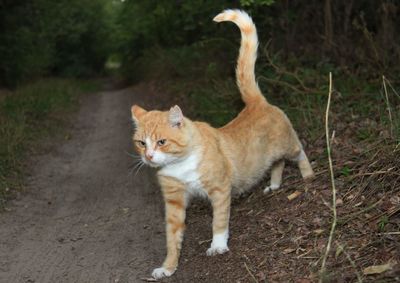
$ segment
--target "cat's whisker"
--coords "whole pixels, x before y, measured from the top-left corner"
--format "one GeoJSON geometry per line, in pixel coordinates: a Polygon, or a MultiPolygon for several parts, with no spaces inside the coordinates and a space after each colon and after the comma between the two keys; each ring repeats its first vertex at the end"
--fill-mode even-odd
{"type": "Polygon", "coordinates": [[[142,162],[136,171],[135,175],[134,176],[135,178],[136,176],[145,163],[143,162],[142,162]]]}
{"type": "Polygon", "coordinates": [[[129,175],[132,175],[135,170],[140,167],[144,164],[142,160],[138,160],[135,164],[132,165],[132,169],[130,171],[129,175]]]}
{"type": "Polygon", "coordinates": [[[132,165],[128,167],[133,167],[142,162],[143,162],[141,157],[140,159],[139,157],[139,159],[134,159],[132,165]]]}
{"type": "Polygon", "coordinates": [[[125,151],[126,154],[134,159],[138,160],[141,159],[141,156],[133,153],[128,153],[130,152],[125,151]]]}

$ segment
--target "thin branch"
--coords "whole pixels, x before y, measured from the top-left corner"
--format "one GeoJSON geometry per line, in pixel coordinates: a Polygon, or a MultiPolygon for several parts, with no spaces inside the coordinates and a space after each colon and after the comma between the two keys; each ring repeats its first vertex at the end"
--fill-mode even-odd
{"type": "Polygon", "coordinates": [[[267,60],[269,65],[273,67],[278,74],[285,74],[292,77],[293,78],[297,81],[303,90],[299,90],[299,89],[293,86],[291,88],[301,93],[317,92],[316,90],[308,88],[300,78],[297,74],[296,72],[291,72],[277,65],[273,62],[273,60],[269,54],[268,49],[270,41],[265,45],[265,47],[263,50],[265,56],[267,60]]]}
{"type": "Polygon", "coordinates": [[[252,273],[246,263],[245,261],[244,263],[245,267],[249,274],[251,276],[255,283],[258,283],[258,281],[254,275],[252,273]]]}
{"type": "Polygon", "coordinates": [[[354,269],[357,277],[358,282],[360,283],[364,282],[363,281],[361,274],[358,269],[355,263],[350,256],[346,251],[342,245],[340,243],[336,242],[337,245],[339,249],[343,252],[350,263],[354,269]]]}
{"type": "Polygon", "coordinates": [[[325,253],[323,257],[321,267],[320,274],[320,278],[319,282],[322,282],[322,277],[325,272],[326,266],[326,261],[329,253],[331,249],[332,242],[337,222],[336,198],[336,190],[334,176],[333,168],[333,164],[331,156],[331,150],[329,136],[329,114],[332,92],[332,74],[330,71],[329,76],[329,90],[328,99],[325,118],[325,131],[327,148],[329,164],[330,173],[332,190],[332,205],[333,219],[326,249],[325,253]]]}
{"type": "Polygon", "coordinates": [[[394,94],[396,94],[400,99],[400,94],[398,93],[392,85],[390,81],[385,77],[384,76],[384,80],[389,86],[392,90],[394,94]]]}
{"type": "Polygon", "coordinates": [[[384,90],[386,103],[387,105],[388,114],[390,123],[390,137],[393,138],[393,125],[391,109],[388,94],[386,84],[386,79],[384,75],[383,74],[382,79],[384,90]]]}

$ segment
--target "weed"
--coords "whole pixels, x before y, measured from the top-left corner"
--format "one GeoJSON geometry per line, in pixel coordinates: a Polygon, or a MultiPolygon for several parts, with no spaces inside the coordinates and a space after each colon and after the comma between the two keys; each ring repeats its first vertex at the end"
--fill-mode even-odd
{"type": "Polygon", "coordinates": [[[385,215],[381,217],[378,223],[378,228],[380,232],[383,232],[385,230],[385,226],[389,223],[389,219],[387,215],[385,215]]]}
{"type": "Polygon", "coordinates": [[[346,177],[350,176],[351,172],[351,170],[348,166],[344,166],[340,171],[341,175],[342,175],[346,177]]]}

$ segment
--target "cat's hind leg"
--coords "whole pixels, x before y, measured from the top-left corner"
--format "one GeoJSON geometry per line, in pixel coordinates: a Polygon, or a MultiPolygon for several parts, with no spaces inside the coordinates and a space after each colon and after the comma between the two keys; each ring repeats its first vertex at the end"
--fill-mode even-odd
{"type": "Polygon", "coordinates": [[[272,166],[271,171],[271,176],[270,185],[268,186],[264,189],[264,193],[268,193],[275,190],[279,189],[282,181],[282,177],[283,171],[285,165],[285,161],[283,159],[279,161],[274,163],[272,166]]]}
{"type": "Polygon", "coordinates": [[[307,179],[315,177],[314,176],[314,172],[308,159],[303,149],[301,151],[297,157],[296,156],[295,160],[297,163],[301,173],[303,179],[307,179]]]}

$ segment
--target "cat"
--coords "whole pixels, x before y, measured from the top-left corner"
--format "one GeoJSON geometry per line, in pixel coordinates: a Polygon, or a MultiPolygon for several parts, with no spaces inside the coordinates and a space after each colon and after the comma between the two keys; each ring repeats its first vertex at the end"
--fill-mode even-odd
{"type": "Polygon", "coordinates": [[[177,269],[184,229],[186,208],[194,194],[210,199],[213,210],[212,232],[213,236],[210,248],[205,253],[210,256],[229,252],[228,246],[231,193],[245,191],[261,179],[267,170],[271,169],[271,184],[264,189],[265,194],[280,187],[285,160],[295,160],[304,179],[313,177],[314,173],[296,133],[286,115],[278,108],[268,103],[258,87],[254,71],[258,45],[256,27],[248,14],[240,10],[225,10],[214,18],[215,22],[232,21],[239,27],[241,32],[241,43],[236,70],[237,82],[245,107],[236,118],[221,128],[213,128],[208,123],[191,121],[184,116],[179,106],[174,106],[168,111],[147,111],[136,105],[131,107],[132,116],[136,129],[133,138],[136,149],[145,164],[159,169],[157,173],[165,203],[167,255],[161,267],[154,269],[152,276],[157,279],[171,276],[177,269]]]}

